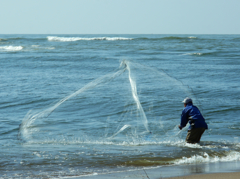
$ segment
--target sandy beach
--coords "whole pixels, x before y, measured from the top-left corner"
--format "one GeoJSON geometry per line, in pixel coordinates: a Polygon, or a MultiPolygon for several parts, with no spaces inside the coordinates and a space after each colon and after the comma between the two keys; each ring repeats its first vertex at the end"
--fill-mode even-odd
{"type": "Polygon", "coordinates": [[[213,163],[189,165],[173,166],[168,166],[156,168],[140,170],[125,171],[113,173],[107,173],[103,174],[95,173],[89,175],[76,177],[73,178],[86,179],[102,179],[123,178],[140,179],[138,178],[147,179],[239,179],[240,177],[240,162],[221,162],[219,163],[213,163]]]}
{"type": "Polygon", "coordinates": [[[221,173],[205,174],[191,175],[187,176],[171,177],[166,179],[239,179],[240,177],[240,172],[234,172],[232,173],[221,173]]]}
{"type": "MultiPolygon", "coordinates": [[[[136,172],[132,173],[132,172],[115,174],[102,175],[98,175],[85,177],[79,177],[79,179],[87,178],[90,179],[104,179],[119,178],[128,178],[135,179],[139,178],[146,179],[239,179],[240,177],[240,172],[221,173],[200,174],[189,175],[185,176],[169,177],[167,177],[167,178],[161,175],[152,175],[151,173],[146,175],[143,171],[138,171],[140,172],[136,172]]],[[[76,178],[78,178],[77,176],[76,178]]]]}

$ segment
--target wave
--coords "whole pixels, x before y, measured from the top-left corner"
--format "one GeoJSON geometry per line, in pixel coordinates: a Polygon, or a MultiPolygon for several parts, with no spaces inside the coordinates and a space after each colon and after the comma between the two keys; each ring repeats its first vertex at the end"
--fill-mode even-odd
{"type": "Polygon", "coordinates": [[[196,56],[203,56],[212,55],[216,55],[220,52],[211,52],[199,53],[195,52],[193,53],[186,53],[181,55],[185,55],[196,56]]]}
{"type": "Polygon", "coordinates": [[[196,39],[198,37],[191,36],[187,38],[193,39],[196,39]]]}
{"type": "Polygon", "coordinates": [[[40,45],[32,45],[32,47],[36,47],[34,48],[40,47],[40,45]]]}
{"type": "Polygon", "coordinates": [[[239,41],[240,39],[240,37],[235,38],[232,40],[236,41],[239,41]]]}
{"type": "MultiPolygon", "coordinates": [[[[54,138],[47,137],[39,139],[30,140],[25,142],[27,145],[32,144],[45,144],[60,145],[58,144],[67,145],[85,144],[98,145],[103,145],[124,146],[147,146],[151,145],[164,146],[168,146],[184,148],[201,149],[212,149],[210,150],[219,149],[236,149],[236,147],[239,151],[240,145],[233,143],[217,142],[213,145],[212,142],[201,142],[201,144],[192,144],[186,143],[184,139],[176,138],[178,139],[166,139],[169,137],[165,137],[164,141],[159,140],[154,136],[145,135],[139,136],[133,140],[129,141],[123,140],[125,141],[108,138],[99,138],[99,139],[88,137],[90,136],[83,135],[83,137],[71,137],[71,138],[62,136],[54,138]]],[[[240,157],[240,152],[239,155],[240,157]]]]}
{"type": "Polygon", "coordinates": [[[84,41],[99,40],[115,41],[118,40],[133,40],[133,38],[117,37],[97,37],[89,38],[73,37],[61,37],[53,36],[49,36],[47,37],[48,41],[60,41],[64,42],[75,41],[79,41],[83,40],[84,41]]]}
{"type": "Polygon", "coordinates": [[[2,39],[3,41],[7,41],[12,40],[10,41],[16,40],[20,40],[27,39],[29,38],[17,37],[9,37],[11,38],[2,39]]]}
{"type": "Polygon", "coordinates": [[[0,38],[0,41],[17,41],[21,40],[32,41],[44,41],[47,39],[44,37],[11,37],[9,38],[0,38]]]}
{"type": "Polygon", "coordinates": [[[187,54],[182,54],[185,55],[198,56],[200,56],[204,54],[205,53],[185,53],[187,54]]]}
{"type": "Polygon", "coordinates": [[[0,38],[0,41],[6,41],[8,40],[4,39],[0,38]]]}
{"type": "Polygon", "coordinates": [[[146,37],[141,37],[137,39],[139,40],[184,40],[197,39],[197,37],[193,36],[184,37],[172,36],[168,36],[166,37],[158,37],[154,38],[146,37]]]}
{"type": "Polygon", "coordinates": [[[19,51],[23,49],[23,47],[21,46],[0,46],[0,50],[9,51],[19,51]]]}
{"type": "Polygon", "coordinates": [[[170,36],[168,37],[164,37],[161,39],[174,40],[178,40],[181,39],[179,40],[186,39],[195,39],[198,37],[189,36],[191,37],[180,37],[174,36],[170,36]]]}
{"type": "Polygon", "coordinates": [[[48,50],[52,50],[56,48],[54,47],[42,47],[39,45],[32,45],[33,46],[30,46],[36,50],[46,50],[44,49],[48,50]]]}
{"type": "Polygon", "coordinates": [[[196,155],[195,155],[191,157],[187,158],[188,157],[184,157],[181,159],[179,159],[174,162],[174,164],[184,164],[201,163],[209,163],[222,162],[239,161],[240,159],[240,152],[232,151],[228,153],[227,154],[227,155],[221,157],[214,155],[216,156],[209,156],[206,152],[202,155],[204,156],[196,155]]]}

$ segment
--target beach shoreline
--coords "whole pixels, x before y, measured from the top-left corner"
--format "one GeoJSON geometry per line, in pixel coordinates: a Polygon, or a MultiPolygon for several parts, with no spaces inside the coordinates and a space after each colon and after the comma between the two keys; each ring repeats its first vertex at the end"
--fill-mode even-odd
{"type": "Polygon", "coordinates": [[[100,179],[121,178],[127,178],[136,179],[140,178],[147,179],[164,179],[162,178],[171,179],[191,179],[189,178],[198,179],[207,178],[211,179],[220,178],[230,178],[235,179],[239,178],[240,174],[240,164],[239,160],[234,162],[220,162],[212,163],[196,164],[175,166],[166,166],[155,168],[146,168],[137,170],[125,171],[111,173],[107,173],[103,174],[93,173],[88,175],[76,177],[70,177],[68,178],[90,179],[100,179]]]}
{"type": "Polygon", "coordinates": [[[233,172],[229,173],[217,173],[203,174],[189,175],[185,176],[171,177],[165,179],[227,179],[225,178],[232,179],[239,179],[240,175],[240,172],[233,172]]]}

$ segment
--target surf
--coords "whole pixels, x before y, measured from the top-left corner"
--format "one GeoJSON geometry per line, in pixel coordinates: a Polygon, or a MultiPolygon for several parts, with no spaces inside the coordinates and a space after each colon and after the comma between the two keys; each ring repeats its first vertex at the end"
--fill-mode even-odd
{"type": "Polygon", "coordinates": [[[47,37],[48,41],[57,41],[64,42],[79,41],[97,41],[95,40],[101,41],[105,41],[103,40],[109,41],[124,40],[133,40],[133,38],[119,37],[63,37],[53,36],[49,36],[47,37]]]}

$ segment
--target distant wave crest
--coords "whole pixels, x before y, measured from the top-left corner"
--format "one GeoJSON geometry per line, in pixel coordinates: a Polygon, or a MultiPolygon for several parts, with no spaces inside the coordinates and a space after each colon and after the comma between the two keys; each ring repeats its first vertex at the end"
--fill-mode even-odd
{"type": "Polygon", "coordinates": [[[182,55],[189,55],[196,56],[200,56],[204,54],[202,53],[187,53],[182,55]]]}
{"type": "Polygon", "coordinates": [[[95,37],[89,38],[73,37],[61,37],[53,36],[49,36],[46,38],[50,41],[60,41],[65,42],[74,41],[87,40],[85,41],[95,40],[106,40],[110,41],[121,40],[133,40],[133,38],[117,37],[95,37]]]}
{"type": "Polygon", "coordinates": [[[39,45],[32,45],[31,47],[35,49],[36,50],[45,50],[43,49],[52,50],[56,48],[54,47],[42,47],[39,45]]]}
{"type": "Polygon", "coordinates": [[[191,37],[180,37],[174,36],[170,36],[168,37],[164,37],[161,39],[171,40],[175,40],[188,39],[194,39],[198,37],[189,36],[191,37]]]}
{"type": "Polygon", "coordinates": [[[4,39],[0,38],[0,41],[6,41],[6,39],[4,39]]]}
{"type": "Polygon", "coordinates": [[[193,39],[196,39],[198,37],[191,36],[187,38],[193,39]]]}
{"type": "Polygon", "coordinates": [[[0,50],[11,51],[19,51],[23,49],[23,47],[21,46],[0,46],[0,50]]]}
{"type": "Polygon", "coordinates": [[[196,52],[194,53],[186,53],[181,55],[185,55],[196,56],[209,56],[216,55],[219,53],[217,52],[210,52],[200,53],[196,52]]]}
{"type": "Polygon", "coordinates": [[[164,37],[157,37],[153,38],[145,37],[137,38],[140,40],[184,40],[197,39],[197,37],[193,36],[186,37],[176,36],[168,36],[164,37]]]}

